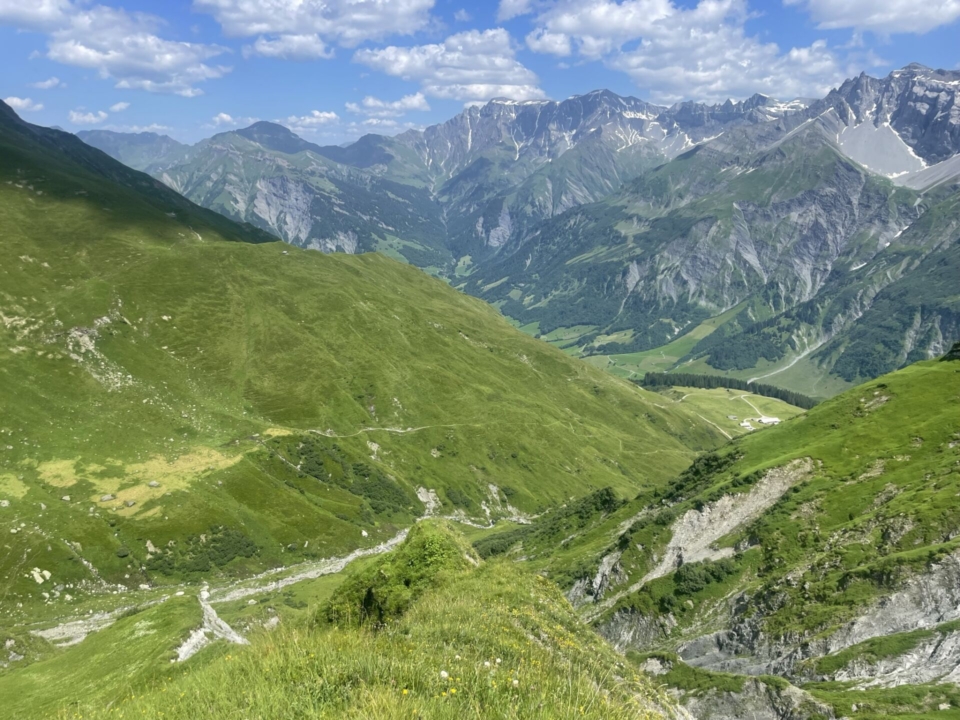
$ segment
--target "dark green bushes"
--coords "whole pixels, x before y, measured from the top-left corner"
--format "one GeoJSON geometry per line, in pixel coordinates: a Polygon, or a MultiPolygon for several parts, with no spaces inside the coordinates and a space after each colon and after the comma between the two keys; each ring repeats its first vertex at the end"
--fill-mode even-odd
{"type": "Polygon", "coordinates": [[[320,482],[337,486],[365,499],[371,510],[377,514],[420,514],[423,509],[422,503],[407,490],[384,474],[381,470],[364,462],[349,462],[346,454],[338,444],[314,435],[307,435],[294,439],[285,438],[274,442],[271,448],[290,463],[299,467],[300,472],[313,478],[320,482]]]}
{"type": "Polygon", "coordinates": [[[717,561],[706,561],[683,565],[674,573],[674,595],[679,596],[688,596],[696,594],[711,584],[721,582],[737,572],[737,564],[732,560],[728,558],[717,561]]]}
{"type": "Polygon", "coordinates": [[[809,409],[816,405],[817,401],[805,395],[766,384],[750,383],[743,380],[714,375],[706,375],[686,373],[654,373],[648,372],[638,384],[645,388],[670,387],[678,386],[704,388],[702,389],[727,388],[741,390],[781,400],[797,407],[809,409]]]}
{"type": "Polygon", "coordinates": [[[320,611],[319,619],[340,625],[359,625],[370,624],[377,627],[401,616],[417,598],[430,589],[442,586],[453,578],[468,571],[479,562],[470,547],[462,537],[445,522],[422,522],[413,527],[404,543],[372,565],[349,577],[320,611]]]}
{"type": "Polygon", "coordinates": [[[149,571],[159,572],[166,575],[205,573],[214,568],[223,568],[236,558],[250,558],[257,554],[258,546],[242,532],[233,528],[218,526],[213,526],[208,533],[187,538],[186,542],[173,548],[167,548],[146,562],[146,566],[149,571]]]}

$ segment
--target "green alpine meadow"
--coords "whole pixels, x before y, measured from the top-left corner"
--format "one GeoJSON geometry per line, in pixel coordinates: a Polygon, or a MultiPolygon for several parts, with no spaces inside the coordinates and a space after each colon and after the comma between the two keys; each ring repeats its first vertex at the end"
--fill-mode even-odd
{"type": "Polygon", "coordinates": [[[0,3],[0,490],[0,720],[960,720],[960,83],[955,38],[960,6],[954,3],[560,0],[439,3],[432,0],[192,0],[178,3],[68,0],[0,3]]]}
{"type": "MultiPolygon", "coordinates": [[[[449,542],[469,547],[458,533],[501,523],[515,524],[602,487],[626,495],[661,486],[702,451],[720,444],[724,433],[690,410],[579,362],[511,327],[494,309],[409,266],[378,255],[329,255],[293,248],[192,205],[147,176],[128,170],[65,133],[29,126],[8,112],[1,127],[2,175],[3,450],[0,471],[4,531],[2,624],[7,654],[0,685],[10,717],[55,717],[92,703],[89,712],[108,712],[131,690],[156,688],[221,654],[219,644],[245,646],[269,625],[309,635],[281,642],[285,654],[300,642],[326,643],[310,629],[315,605],[338,584],[350,562],[390,551],[425,517],[449,517],[461,524],[409,551],[431,579],[433,554],[449,542]],[[217,614],[241,597],[242,633],[217,614]]],[[[578,620],[555,587],[510,570],[486,599],[476,591],[494,571],[468,566],[473,573],[453,573],[441,587],[414,587],[388,619],[398,622],[422,602],[440,603],[454,614],[423,638],[424,648],[457,625],[455,618],[486,602],[508,622],[516,610],[534,625],[563,626],[563,647],[583,658],[601,643],[578,620]],[[543,597],[543,607],[527,608],[518,586],[543,597]]],[[[671,705],[640,678],[635,690],[620,688],[616,655],[606,649],[586,666],[550,680],[579,687],[557,701],[560,717],[581,697],[595,715],[671,705]],[[594,684],[600,681],[619,690],[609,700],[594,684]]],[[[512,669],[535,647],[520,629],[479,622],[460,655],[508,651],[512,669]]],[[[302,711],[318,717],[385,712],[386,699],[344,697],[302,711]]],[[[365,628],[342,629],[335,642],[354,642],[357,663],[367,656],[365,628]]],[[[471,703],[507,708],[518,695],[471,697],[479,686],[459,690],[471,703]]],[[[251,707],[269,717],[282,700],[263,698],[251,707]]],[[[365,608],[363,597],[343,600],[345,618],[365,608]]],[[[540,679],[536,703],[548,691],[540,679]]],[[[408,653],[387,643],[385,652],[408,653]]]]}

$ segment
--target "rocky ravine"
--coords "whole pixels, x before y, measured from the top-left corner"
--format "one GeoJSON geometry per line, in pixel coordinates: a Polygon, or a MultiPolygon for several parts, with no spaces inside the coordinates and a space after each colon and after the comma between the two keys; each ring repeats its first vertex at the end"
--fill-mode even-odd
{"type": "MultiPolygon", "coordinates": [[[[738,690],[724,690],[713,688],[708,690],[687,692],[673,689],[672,693],[692,717],[702,720],[806,720],[814,717],[820,720],[832,720],[835,716],[830,707],[817,701],[804,691],[791,685],[766,679],[745,678],[738,690]]],[[[661,676],[670,671],[673,663],[668,660],[650,658],[643,664],[643,669],[648,675],[661,676]]]]}
{"type": "MultiPolygon", "coordinates": [[[[732,555],[734,549],[716,547],[718,540],[760,516],[796,484],[809,477],[814,470],[814,462],[808,458],[802,458],[768,472],[749,492],[725,496],[699,510],[691,509],[674,522],[671,539],[661,553],[659,561],[642,579],[626,588],[616,588],[626,580],[626,574],[619,565],[620,553],[613,553],[602,560],[596,578],[579,583],[567,594],[575,605],[583,605],[591,599],[596,603],[583,608],[586,619],[596,619],[623,597],[639,590],[644,584],[672,572],[685,562],[720,559],[732,555]],[[583,585],[589,583],[589,595],[583,585]]],[[[676,698],[693,717],[712,720],[806,720],[811,717],[834,718],[832,711],[805,692],[787,683],[747,678],[738,690],[672,691],[676,698]]],[[[617,612],[597,624],[598,632],[619,649],[646,651],[661,647],[676,623],[670,615],[661,620],[637,615],[631,612],[617,612]]],[[[661,675],[671,671],[672,660],[650,658],[643,669],[650,674],[661,675]]],[[[690,664],[699,665],[694,658],[681,654],[682,659],[690,664]]]]}
{"type": "MultiPolygon", "coordinates": [[[[960,620],[960,551],[955,551],[862,611],[859,616],[824,638],[772,637],[764,633],[764,617],[747,592],[733,593],[677,636],[674,616],[650,617],[621,610],[598,621],[597,630],[619,649],[646,652],[673,649],[683,663],[708,670],[746,675],[741,693],[719,691],[677,694],[693,716],[713,719],[752,717],[776,720],[797,720],[815,715],[834,717],[803,690],[764,682],[758,677],[775,675],[795,683],[831,680],[855,682],[857,687],[893,687],[906,684],[960,683],[960,632],[954,621],[960,620]],[[857,652],[837,670],[817,672],[817,661],[870,640],[923,630],[900,654],[873,661],[858,659],[857,652]]],[[[682,558],[711,559],[722,558],[726,551],[711,546],[716,540],[757,517],[793,485],[814,471],[809,458],[769,472],[748,494],[728,496],[697,511],[692,509],[674,522],[672,538],[654,569],[638,582],[623,589],[625,574],[618,564],[619,556],[605,558],[597,578],[591,581],[592,596],[575,587],[571,599],[581,604],[592,599],[597,602],[584,608],[586,618],[598,618],[620,598],[677,568],[682,558]]],[[[647,670],[659,675],[670,671],[670,660],[649,660],[647,670]]]]}

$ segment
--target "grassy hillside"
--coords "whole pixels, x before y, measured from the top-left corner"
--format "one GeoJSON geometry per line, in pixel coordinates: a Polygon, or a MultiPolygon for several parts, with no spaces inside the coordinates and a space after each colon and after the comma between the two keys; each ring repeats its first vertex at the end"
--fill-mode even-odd
{"type": "MultiPolygon", "coordinates": [[[[110,685],[113,692],[76,698],[68,692],[59,717],[112,718],[234,718],[238,717],[357,718],[630,718],[637,719],[670,717],[670,702],[578,620],[555,586],[510,564],[455,564],[464,551],[463,540],[447,524],[420,524],[396,552],[410,572],[419,574],[453,561],[454,565],[387,622],[376,627],[285,622],[278,629],[255,636],[250,647],[225,649],[218,656],[190,661],[181,673],[159,664],[154,678],[110,685]]],[[[397,560],[388,556],[343,584],[345,589],[367,577],[386,578],[397,560]]],[[[331,604],[344,610],[353,600],[357,612],[363,604],[350,590],[335,596],[331,604]]],[[[25,718],[34,717],[27,703],[17,702],[25,718]]],[[[0,679],[0,689],[14,687],[0,679]]]]}
{"type": "MultiPolygon", "coordinates": [[[[732,493],[745,493],[770,469],[812,458],[812,472],[802,474],[771,510],[719,540],[716,547],[740,548],[725,584],[756,589],[767,633],[821,635],[856,617],[876,596],[888,593],[910,575],[956,547],[951,538],[960,524],[955,497],[960,488],[957,433],[960,423],[960,374],[955,363],[928,361],[864,385],[772,430],[743,438],[719,453],[713,468],[689,475],[671,491],[677,503],[669,512],[677,519],[688,508],[702,507],[732,493]]],[[[652,586],[645,592],[656,606],[665,593],[679,594],[666,577],[662,587],[652,586]]],[[[695,592],[692,620],[700,604],[695,592]]]]}
{"type": "MultiPolygon", "coordinates": [[[[592,576],[602,555],[618,549],[624,551],[618,562],[627,576],[637,581],[656,566],[682,517],[689,511],[702,511],[724,498],[746,498],[771,470],[807,462],[810,469],[795,473],[797,480],[760,517],[751,517],[710,545],[720,555],[728,547],[732,560],[722,586],[704,595],[692,592],[693,608],[682,606],[688,596],[673,583],[670,572],[632,592],[610,592],[605,599],[608,612],[614,608],[609,599],[616,595],[621,606],[644,607],[655,614],[671,612],[682,624],[696,621],[703,600],[707,606],[734,587],[762,591],[756,596],[772,604],[764,622],[768,633],[823,633],[839,626],[915,570],[955,548],[954,533],[960,522],[955,496],[960,489],[957,460],[960,456],[960,365],[955,361],[926,361],[854,389],[776,427],[738,438],[715,453],[704,454],[666,490],[645,491],[629,503],[585,516],[582,525],[588,528],[563,543],[573,557],[592,546],[598,552],[583,574],[592,576]]],[[[523,555],[557,562],[549,538],[534,546],[523,543],[523,555]]],[[[542,537],[555,511],[521,532],[542,537]]]]}
{"type": "Polygon", "coordinates": [[[632,503],[590,501],[549,513],[530,526],[484,537],[476,545],[483,556],[514,555],[556,580],[609,640],[625,650],[677,652],[683,662],[713,670],[782,675],[844,713],[854,701],[871,717],[891,716],[914,717],[911,697],[927,712],[958,701],[956,693],[925,684],[946,675],[959,661],[949,649],[956,640],[956,603],[951,599],[960,525],[960,360],[921,362],[858,387],[772,429],[738,438],[717,452],[704,454],[665,491],[641,492],[632,503]],[[871,682],[880,686],[876,690],[848,692],[871,682]],[[887,612],[879,600],[899,597],[887,612]],[[902,691],[884,690],[891,684],[908,684],[902,691]],[[941,654],[922,660],[936,646],[941,654]]]}
{"type": "Polygon", "coordinates": [[[659,485],[722,436],[694,415],[578,362],[512,329],[494,310],[411,268],[379,256],[328,256],[273,243],[224,242],[261,236],[190,204],[88,147],[75,160],[55,143],[78,142],[59,132],[53,144],[10,117],[0,123],[0,529],[4,534],[1,624],[11,623],[29,610],[57,616],[105,592],[225,575],[234,577],[274,566],[321,558],[385,540],[426,511],[462,512],[480,519],[534,512],[597,487],[613,486],[624,494],[659,485]]]}

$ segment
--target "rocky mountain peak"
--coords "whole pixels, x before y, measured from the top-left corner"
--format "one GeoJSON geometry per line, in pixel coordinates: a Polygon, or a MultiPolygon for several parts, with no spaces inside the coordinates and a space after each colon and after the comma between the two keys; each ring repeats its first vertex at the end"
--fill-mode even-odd
{"type": "Polygon", "coordinates": [[[917,77],[929,78],[935,80],[953,80],[960,79],[960,72],[942,69],[934,69],[920,63],[911,63],[901,69],[893,71],[891,76],[904,75],[911,75],[917,77]]]}
{"type": "Polygon", "coordinates": [[[556,159],[585,141],[600,138],[619,154],[626,149],[669,159],[707,137],[719,134],[730,124],[763,122],[806,107],[807,103],[784,103],[760,94],[739,102],[729,101],[722,104],[682,103],[669,108],[629,96],[621,96],[609,90],[599,89],[560,101],[540,100],[518,101],[499,98],[482,105],[469,107],[451,120],[419,131],[408,132],[396,138],[407,145],[413,146],[429,168],[443,179],[454,176],[482,156],[492,152],[513,152],[515,162],[526,159],[536,165],[556,159]]]}
{"type": "Polygon", "coordinates": [[[243,129],[232,131],[232,134],[238,135],[259,144],[268,149],[287,154],[294,154],[308,150],[316,152],[323,152],[320,147],[301,138],[283,125],[266,121],[259,121],[243,129]]]}
{"type": "Polygon", "coordinates": [[[960,71],[934,70],[920,64],[913,63],[882,78],[877,78],[864,74],[847,81],[827,96],[826,102],[833,105],[842,121],[851,128],[868,123],[886,135],[892,130],[896,137],[883,140],[888,153],[897,152],[904,155],[903,171],[921,169],[948,159],[960,152],[960,108],[957,104],[957,92],[960,88],[960,71]],[[907,147],[897,150],[898,141],[907,147]],[[917,162],[910,162],[911,155],[917,162]]]}
{"type": "Polygon", "coordinates": [[[729,99],[722,103],[712,105],[690,101],[677,103],[663,113],[659,120],[663,122],[675,122],[685,131],[710,126],[718,128],[733,123],[762,123],[805,109],[810,103],[799,99],[787,102],[783,102],[765,95],[758,93],[742,101],[735,101],[729,99]]]}

